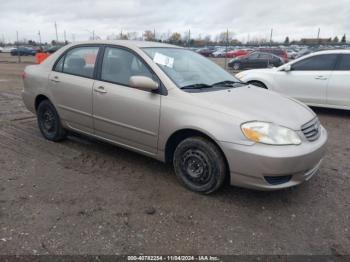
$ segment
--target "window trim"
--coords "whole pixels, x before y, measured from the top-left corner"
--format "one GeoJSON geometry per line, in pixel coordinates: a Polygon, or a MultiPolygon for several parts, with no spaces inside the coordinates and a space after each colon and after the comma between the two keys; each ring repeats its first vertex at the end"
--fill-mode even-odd
{"type": "Polygon", "coordinates": [[[334,71],[339,61],[339,54],[335,54],[331,53],[332,54],[319,54],[311,56],[308,57],[300,60],[292,64],[291,69],[291,71],[295,71],[298,72],[303,71],[301,72],[310,71],[334,71]],[[328,55],[335,55],[336,57],[336,58],[333,64],[332,69],[322,70],[318,69],[308,70],[298,70],[294,69],[294,65],[299,63],[300,62],[311,59],[317,57],[323,56],[327,56],[328,55]]]}
{"type": "MultiPolygon", "coordinates": [[[[150,71],[153,74],[157,77],[159,84],[159,89],[151,92],[166,96],[168,95],[168,91],[164,84],[158,76],[145,60],[136,52],[128,47],[122,46],[115,44],[94,44],[81,44],[75,45],[70,47],[66,50],[57,58],[52,67],[51,71],[65,74],[70,75],[96,80],[113,84],[121,85],[127,87],[135,89],[135,88],[112,82],[105,81],[100,79],[102,67],[104,53],[105,47],[111,47],[123,49],[128,51],[132,53],[140,59],[141,61],[150,71]],[[75,48],[79,48],[80,47],[97,47],[99,48],[95,63],[93,76],[92,78],[80,75],[72,74],[61,71],[55,71],[55,67],[62,57],[64,57],[63,63],[65,62],[65,58],[67,53],[71,50],[75,48]]],[[[145,90],[137,89],[143,91],[145,90]]]]}
{"type": "Polygon", "coordinates": [[[52,71],[65,74],[70,75],[81,77],[89,79],[95,79],[96,74],[96,70],[98,62],[99,55],[101,51],[101,45],[99,44],[78,44],[80,45],[75,45],[69,48],[62,53],[56,60],[52,67],[51,71],[52,71]],[[64,65],[67,53],[76,48],[80,48],[82,47],[97,47],[98,49],[98,50],[94,67],[94,71],[93,72],[92,77],[84,76],[86,75],[75,74],[64,72],[63,73],[64,65]],[[56,66],[61,59],[63,56],[63,64],[62,71],[59,71],[55,70],[56,66]]]}
{"type": "Polygon", "coordinates": [[[110,44],[105,44],[101,45],[101,50],[100,55],[98,58],[97,68],[96,73],[95,79],[99,81],[109,83],[134,89],[141,91],[152,93],[154,93],[166,96],[168,92],[166,88],[158,76],[145,60],[136,52],[133,50],[127,47],[118,45],[110,44]],[[102,68],[105,50],[107,48],[112,48],[121,49],[126,51],[136,56],[146,67],[149,70],[151,74],[155,76],[158,81],[159,85],[159,86],[158,90],[152,91],[148,91],[140,89],[135,88],[131,86],[125,84],[112,81],[104,80],[101,78],[102,72],[102,68]]]}

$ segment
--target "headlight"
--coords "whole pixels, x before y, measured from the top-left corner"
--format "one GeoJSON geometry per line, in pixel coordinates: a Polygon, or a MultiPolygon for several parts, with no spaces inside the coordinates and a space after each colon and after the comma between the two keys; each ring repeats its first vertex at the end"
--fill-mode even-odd
{"type": "Polygon", "coordinates": [[[260,122],[254,121],[256,122],[249,122],[241,125],[242,133],[250,140],[256,142],[273,145],[297,145],[301,144],[300,138],[294,130],[281,126],[271,123],[264,122],[260,122]]]}
{"type": "Polygon", "coordinates": [[[240,80],[242,80],[243,76],[243,74],[239,73],[234,76],[240,80]]]}

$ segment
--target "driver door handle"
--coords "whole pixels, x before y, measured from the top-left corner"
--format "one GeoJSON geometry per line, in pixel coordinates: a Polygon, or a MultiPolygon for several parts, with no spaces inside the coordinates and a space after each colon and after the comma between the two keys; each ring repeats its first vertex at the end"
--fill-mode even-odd
{"type": "Polygon", "coordinates": [[[316,77],[315,78],[315,79],[320,80],[326,80],[329,78],[322,76],[318,76],[316,77]]]}
{"type": "Polygon", "coordinates": [[[100,87],[95,88],[94,91],[100,93],[107,93],[107,92],[103,86],[98,86],[100,87]]]}

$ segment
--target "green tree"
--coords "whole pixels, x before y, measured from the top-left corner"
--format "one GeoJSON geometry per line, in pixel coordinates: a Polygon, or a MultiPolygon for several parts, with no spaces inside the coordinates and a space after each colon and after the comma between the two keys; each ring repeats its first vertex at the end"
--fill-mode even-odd
{"type": "Polygon", "coordinates": [[[285,39],[284,44],[289,45],[290,41],[288,35],[285,39]]]}
{"type": "Polygon", "coordinates": [[[333,43],[339,43],[339,39],[336,35],[333,40],[333,43]]]}
{"type": "Polygon", "coordinates": [[[344,34],[341,40],[341,43],[346,43],[346,35],[344,34]]]}

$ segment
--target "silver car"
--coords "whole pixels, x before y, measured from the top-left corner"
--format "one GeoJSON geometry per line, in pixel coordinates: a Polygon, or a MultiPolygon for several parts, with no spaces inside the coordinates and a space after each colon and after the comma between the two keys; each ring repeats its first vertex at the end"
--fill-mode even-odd
{"type": "Polygon", "coordinates": [[[23,75],[24,81],[23,100],[28,109],[37,115],[39,128],[45,138],[52,141],[60,141],[66,137],[68,130],[88,135],[143,154],[165,162],[172,162],[177,176],[186,187],[194,191],[207,194],[216,191],[226,182],[238,186],[262,190],[275,190],[297,185],[311,178],[318,170],[324,155],[327,133],[312,110],[303,104],[293,99],[243,83],[206,58],[191,51],[175,46],[158,43],[130,41],[92,41],[65,46],[45,60],[42,64],[27,66],[23,75]]]}

